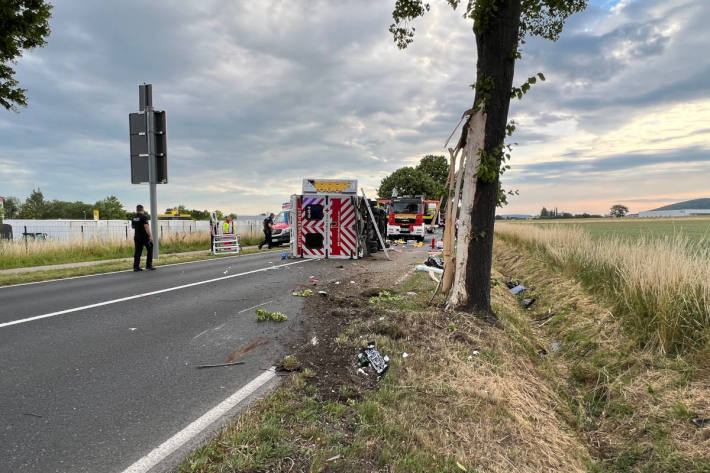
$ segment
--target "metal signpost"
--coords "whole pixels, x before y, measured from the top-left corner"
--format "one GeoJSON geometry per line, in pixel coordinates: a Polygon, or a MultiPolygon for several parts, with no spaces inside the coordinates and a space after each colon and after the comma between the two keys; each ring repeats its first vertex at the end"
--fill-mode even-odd
{"type": "Polygon", "coordinates": [[[147,84],[139,85],[139,113],[129,113],[130,152],[131,168],[131,183],[136,184],[148,183],[150,190],[150,205],[151,227],[154,242],[153,256],[156,260],[159,256],[159,234],[157,220],[157,184],[167,184],[167,137],[166,116],[165,111],[157,111],[152,108],[152,84],[147,84]]]}

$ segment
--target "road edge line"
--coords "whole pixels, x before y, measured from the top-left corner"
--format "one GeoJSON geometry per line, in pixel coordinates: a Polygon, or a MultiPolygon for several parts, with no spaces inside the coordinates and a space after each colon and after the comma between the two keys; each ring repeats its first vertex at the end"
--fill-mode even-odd
{"type": "Polygon", "coordinates": [[[211,409],[140,459],[126,469],[121,473],[146,473],[159,464],[226,414],[235,407],[257,391],[261,387],[276,377],[275,367],[272,366],[219,404],[211,409]]]}

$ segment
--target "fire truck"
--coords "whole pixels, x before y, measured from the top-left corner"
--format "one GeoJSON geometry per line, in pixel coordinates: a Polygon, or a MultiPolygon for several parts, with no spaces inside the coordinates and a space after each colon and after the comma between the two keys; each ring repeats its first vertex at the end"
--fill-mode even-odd
{"type": "Polygon", "coordinates": [[[298,258],[341,258],[356,259],[364,257],[381,249],[381,244],[377,234],[378,229],[383,238],[387,223],[386,212],[357,194],[357,180],[331,179],[303,179],[302,193],[291,197],[289,220],[291,229],[290,242],[291,256],[298,258]],[[370,215],[371,209],[374,220],[370,215]]]}
{"type": "Polygon", "coordinates": [[[422,196],[398,196],[391,199],[388,206],[388,216],[387,233],[388,237],[395,238],[409,239],[413,238],[419,241],[423,241],[425,236],[426,226],[424,222],[424,200],[422,196]]]}

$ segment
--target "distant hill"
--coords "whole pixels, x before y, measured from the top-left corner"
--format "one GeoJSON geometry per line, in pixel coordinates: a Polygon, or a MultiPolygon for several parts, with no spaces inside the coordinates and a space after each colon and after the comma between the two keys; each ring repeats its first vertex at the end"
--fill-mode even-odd
{"type": "Polygon", "coordinates": [[[710,209],[710,198],[700,198],[668,205],[652,210],[657,211],[671,210],[694,209],[710,209]]]}

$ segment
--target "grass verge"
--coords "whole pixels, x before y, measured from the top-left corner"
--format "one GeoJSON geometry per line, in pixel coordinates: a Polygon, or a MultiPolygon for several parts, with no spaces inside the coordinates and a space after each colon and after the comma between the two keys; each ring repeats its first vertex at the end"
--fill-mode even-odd
{"type": "Polygon", "coordinates": [[[565,274],[579,281],[588,289],[602,296],[613,305],[614,313],[622,318],[625,326],[640,345],[656,348],[662,353],[677,354],[706,347],[710,339],[710,254],[702,244],[685,239],[681,236],[662,239],[639,239],[632,241],[619,238],[594,239],[579,228],[560,225],[548,226],[505,224],[496,225],[496,233],[499,238],[532,251],[539,257],[553,264],[565,274]]]}
{"type": "Polygon", "coordinates": [[[501,287],[493,288],[503,329],[495,329],[470,316],[458,313],[448,314],[426,305],[435,285],[424,273],[415,273],[398,287],[374,288],[357,294],[359,285],[330,286],[328,298],[315,296],[306,299],[319,342],[309,345],[289,358],[289,364],[300,370],[224,430],[213,440],[193,453],[178,469],[182,473],[233,472],[457,472],[582,472],[588,457],[586,448],[558,411],[563,402],[556,391],[546,384],[544,374],[538,367],[531,335],[514,299],[501,287]],[[370,340],[391,359],[389,371],[378,381],[370,369],[367,377],[358,372],[357,353],[370,340]],[[387,289],[389,297],[379,296],[387,289]]]}
{"type": "MultiPolygon", "coordinates": [[[[73,268],[55,269],[9,274],[0,274],[0,286],[43,281],[111,272],[128,270],[132,270],[132,261],[121,261],[73,268]]],[[[188,262],[202,260],[220,258],[224,256],[216,256],[207,253],[203,254],[192,254],[188,255],[178,254],[162,254],[160,258],[153,262],[156,267],[169,264],[188,262]]],[[[268,250],[249,249],[245,249],[239,254],[244,255],[266,251],[268,250]]],[[[145,256],[141,261],[145,262],[145,256]]]]}
{"type": "Polygon", "coordinates": [[[535,297],[537,302],[527,311],[527,325],[534,335],[545,376],[562,401],[558,410],[572,428],[577,431],[588,447],[591,456],[586,465],[587,471],[594,473],[642,472],[647,473],[710,472],[710,428],[699,428],[690,421],[695,417],[710,418],[710,351],[707,347],[671,357],[649,347],[640,345],[636,336],[626,323],[626,315],[619,315],[614,304],[607,297],[591,296],[582,286],[589,284],[568,277],[566,268],[549,264],[543,253],[532,248],[524,240],[498,238],[496,242],[494,254],[497,270],[530,288],[521,297],[535,297]]]}
{"type": "MultiPolygon", "coordinates": [[[[64,241],[50,240],[25,242],[21,240],[11,241],[0,241],[0,270],[36,266],[125,258],[133,256],[134,246],[132,239],[121,239],[109,240],[97,239],[81,240],[74,239],[64,241]]],[[[210,249],[210,239],[209,234],[201,233],[176,233],[160,238],[160,246],[161,254],[173,254],[210,249]]],[[[258,235],[244,235],[239,238],[241,246],[250,246],[257,245],[262,238],[258,235]]]]}

